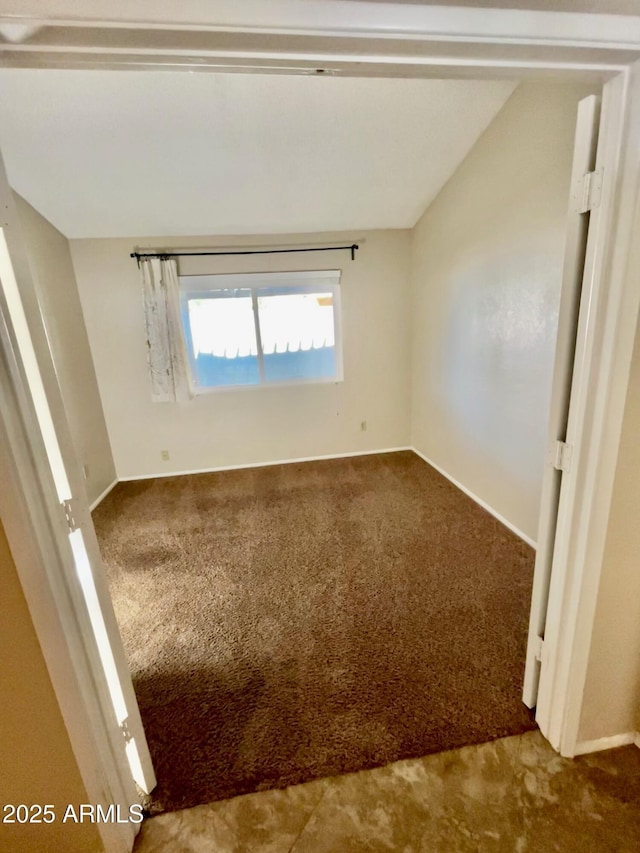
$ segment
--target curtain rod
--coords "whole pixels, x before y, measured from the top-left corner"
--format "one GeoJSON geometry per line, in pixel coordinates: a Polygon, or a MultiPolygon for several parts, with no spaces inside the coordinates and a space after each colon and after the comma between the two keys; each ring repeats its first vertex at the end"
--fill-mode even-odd
{"type": "Polygon", "coordinates": [[[291,253],[308,252],[331,251],[350,251],[352,262],[355,258],[355,251],[359,249],[359,245],[354,243],[346,246],[322,247],[306,247],[302,248],[253,250],[221,251],[201,251],[191,252],[187,251],[142,253],[136,252],[131,252],[130,257],[136,259],[139,267],[141,259],[157,258],[161,259],[165,259],[173,257],[196,256],[226,256],[245,255],[291,253]]]}

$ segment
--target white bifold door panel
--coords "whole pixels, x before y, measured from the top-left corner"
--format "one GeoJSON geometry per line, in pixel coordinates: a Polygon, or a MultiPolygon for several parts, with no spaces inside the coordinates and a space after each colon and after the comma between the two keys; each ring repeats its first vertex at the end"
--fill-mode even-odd
{"type": "Polygon", "coordinates": [[[119,781],[107,785],[106,796],[117,799],[116,788],[130,803],[142,800],[155,787],[156,781],[126,658],[115,616],[93,526],[82,474],[72,441],[40,311],[28,253],[4,170],[0,161],[0,200],[4,212],[0,234],[0,312],[4,331],[1,356],[8,372],[12,372],[19,417],[36,448],[34,464],[39,485],[32,488],[31,502],[34,506],[41,499],[46,503],[50,530],[55,546],[47,559],[48,565],[40,583],[49,585],[66,613],[63,629],[67,638],[70,659],[78,662],[78,678],[82,691],[91,693],[95,736],[111,754],[113,766],[118,768],[119,781]]]}
{"type": "Polygon", "coordinates": [[[580,353],[576,346],[580,316],[589,310],[588,288],[583,288],[591,212],[599,203],[603,176],[597,162],[597,153],[600,116],[600,97],[590,96],[579,102],[572,170],[563,273],[549,422],[547,450],[543,480],[527,652],[523,697],[524,703],[532,709],[537,703],[541,669],[545,664],[545,632],[552,573],[556,551],[556,530],[563,479],[570,473],[572,451],[571,438],[568,434],[569,412],[575,379],[579,370],[580,353]]]}

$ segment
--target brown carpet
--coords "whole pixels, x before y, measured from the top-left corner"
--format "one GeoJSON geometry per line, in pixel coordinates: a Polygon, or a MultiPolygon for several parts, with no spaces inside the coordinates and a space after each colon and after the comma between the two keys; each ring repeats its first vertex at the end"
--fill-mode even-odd
{"type": "Polygon", "coordinates": [[[154,794],[153,811],[172,810],[255,790],[286,785],[518,733],[535,726],[520,699],[534,551],[410,451],[372,456],[122,483],[103,501],[94,518],[159,784],[154,794]]]}

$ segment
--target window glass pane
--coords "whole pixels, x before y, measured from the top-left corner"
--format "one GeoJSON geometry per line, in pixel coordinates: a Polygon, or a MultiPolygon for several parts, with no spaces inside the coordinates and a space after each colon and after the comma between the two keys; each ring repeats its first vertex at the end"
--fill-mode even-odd
{"type": "Polygon", "coordinates": [[[246,290],[222,291],[214,298],[188,298],[189,344],[195,369],[196,381],[199,386],[223,386],[259,384],[259,372],[255,328],[251,292],[246,290]]]}
{"type": "Polygon", "coordinates": [[[310,379],[333,378],[336,373],[336,355],[334,325],[333,294],[328,292],[258,296],[258,305],[263,354],[265,380],[274,382],[298,379],[310,379]]]}

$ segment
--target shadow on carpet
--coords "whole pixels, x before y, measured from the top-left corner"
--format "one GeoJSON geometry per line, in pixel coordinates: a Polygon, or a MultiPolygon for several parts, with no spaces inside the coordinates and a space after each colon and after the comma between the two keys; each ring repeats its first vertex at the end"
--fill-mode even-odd
{"type": "Polygon", "coordinates": [[[534,551],[411,451],[124,483],[117,485],[93,515],[158,781],[151,811],[175,810],[244,793],[288,785],[519,733],[536,727],[521,697],[534,551]]]}

